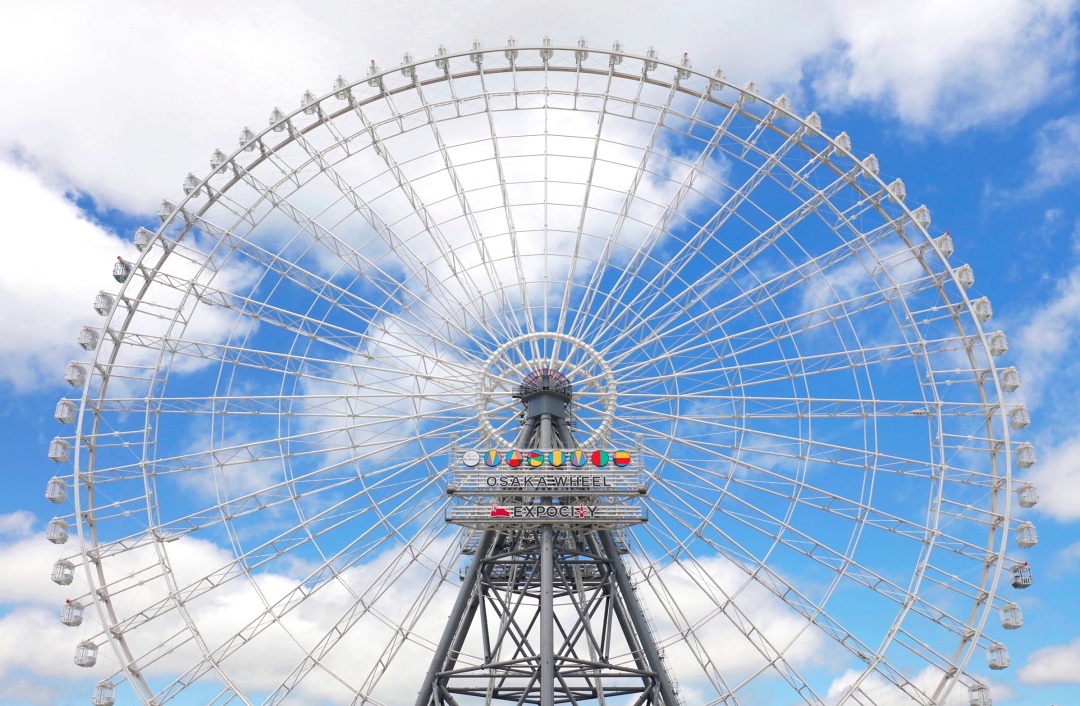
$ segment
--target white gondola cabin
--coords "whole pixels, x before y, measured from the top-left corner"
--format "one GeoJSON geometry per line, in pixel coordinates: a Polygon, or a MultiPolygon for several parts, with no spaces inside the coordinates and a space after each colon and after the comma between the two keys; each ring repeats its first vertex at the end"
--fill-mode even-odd
{"type": "Polygon", "coordinates": [[[110,312],[115,302],[115,298],[109,293],[104,291],[100,291],[95,298],[93,308],[100,316],[107,316],[110,312]]]}
{"type": "Polygon", "coordinates": [[[85,668],[93,667],[97,663],[98,650],[98,646],[90,640],[86,640],[77,645],[74,660],[76,665],[85,668]]]}
{"type": "Polygon", "coordinates": [[[199,196],[199,191],[200,180],[194,173],[189,173],[183,183],[182,187],[185,194],[199,196]]]}
{"type": "Polygon", "coordinates": [[[64,544],[68,540],[69,534],[69,526],[67,522],[61,518],[53,518],[48,524],[46,528],[46,539],[53,544],[64,544]]]}
{"type": "Polygon", "coordinates": [[[1009,602],[1000,610],[1001,623],[1002,627],[1007,630],[1013,630],[1021,628],[1024,622],[1022,611],[1019,605],[1015,603],[1009,602]]]}
{"type": "Polygon", "coordinates": [[[1000,643],[996,643],[987,648],[987,661],[988,667],[992,670],[1002,670],[1007,668],[1010,664],[1010,659],[1008,651],[1006,647],[1000,643]]]}
{"type": "Polygon", "coordinates": [[[269,124],[274,132],[282,132],[285,130],[286,126],[285,120],[286,116],[280,108],[276,107],[273,110],[269,119],[269,124]]]}
{"type": "Polygon", "coordinates": [[[957,281],[964,290],[969,289],[974,285],[975,279],[973,271],[970,265],[966,264],[956,269],[955,273],[957,281]]]}
{"type": "MultiPolygon", "coordinates": [[[[712,72],[712,79],[710,82],[710,92],[717,92],[723,90],[724,86],[724,73],[719,67],[712,72]]],[[[813,128],[819,132],[820,132],[820,124],[818,124],[817,128],[813,128]]]]}
{"type": "Polygon", "coordinates": [[[48,457],[56,463],[61,464],[67,462],[70,456],[71,445],[67,440],[60,437],[55,437],[50,443],[48,453],[48,457]]]}
{"type": "Polygon", "coordinates": [[[589,54],[587,50],[588,46],[587,42],[582,36],[577,41],[577,49],[575,53],[575,59],[579,64],[587,60],[589,54]]]}
{"type": "Polygon", "coordinates": [[[80,387],[84,385],[86,377],[86,368],[80,363],[72,361],[66,366],[64,377],[70,386],[75,387],[80,387]]]}
{"type": "MultiPolygon", "coordinates": [[[[136,232],[134,236],[134,245],[139,252],[145,251],[150,245],[154,237],[154,233],[144,227],[140,227],[136,232]]],[[[188,182],[185,182],[185,191],[190,194],[188,182]]],[[[189,179],[195,178],[193,175],[189,175],[189,179]]],[[[197,177],[194,186],[198,185],[197,177]]]]}
{"type": "Polygon", "coordinates": [[[1015,367],[1009,367],[1000,371],[999,378],[1002,389],[1006,392],[1014,392],[1020,387],[1021,383],[1020,375],[1015,367]]]}
{"type": "Polygon", "coordinates": [[[1036,455],[1033,445],[1029,442],[1022,442],[1016,446],[1015,453],[1017,465],[1021,468],[1029,468],[1036,463],[1036,455]]]}
{"type": "Polygon", "coordinates": [[[934,239],[934,243],[938,250],[944,258],[948,258],[955,252],[953,240],[947,231],[946,233],[934,239]]]}
{"type": "Polygon", "coordinates": [[[953,237],[947,233],[944,233],[934,238],[934,243],[937,247],[937,252],[941,253],[943,257],[947,259],[957,251],[953,244],[953,237]]]}
{"type": "Polygon", "coordinates": [[[971,302],[971,309],[974,316],[979,322],[985,322],[991,319],[993,315],[993,309],[988,297],[981,297],[971,302]]]}
{"type": "Polygon", "coordinates": [[[1033,483],[1025,482],[1020,484],[1016,490],[1018,498],[1019,505],[1024,508],[1029,508],[1038,504],[1039,498],[1037,487],[1033,483]]]}
{"type": "Polygon", "coordinates": [[[1015,527],[1016,542],[1018,547],[1025,549],[1033,547],[1038,543],[1038,539],[1035,526],[1031,522],[1025,521],[1020,523],[1015,527]]]}
{"type": "Polygon", "coordinates": [[[1012,429],[1020,430],[1029,426],[1031,420],[1029,412],[1025,405],[1020,404],[1013,407],[1008,413],[1009,423],[1012,429]]]}
{"type": "Polygon", "coordinates": [[[85,607],[82,603],[77,600],[67,600],[62,608],[60,618],[60,622],[65,625],[71,627],[77,627],[82,624],[85,607]]]}
{"type": "Polygon", "coordinates": [[[975,684],[969,688],[969,706],[992,706],[992,701],[988,687],[980,684],[975,684]]]}
{"type": "Polygon", "coordinates": [[[83,326],[80,331],[77,340],[78,345],[85,351],[93,351],[97,346],[99,339],[99,333],[97,329],[89,326],[83,326]]]}
{"type": "MultiPolygon", "coordinates": [[[[516,47],[516,40],[512,37],[508,38],[505,47],[504,56],[508,61],[513,62],[517,60],[519,53],[516,47]]],[[[613,52],[614,50],[614,44],[613,46],[613,52]]]]}
{"type": "Polygon", "coordinates": [[[73,582],[74,574],[74,564],[68,560],[60,559],[54,565],[51,576],[51,580],[58,585],[69,585],[73,582]]]}
{"type": "Polygon", "coordinates": [[[334,83],[334,95],[337,100],[347,100],[350,94],[349,83],[347,79],[343,75],[339,75],[334,83]]]}
{"type": "Polygon", "coordinates": [[[176,210],[177,206],[165,198],[159,206],[157,212],[158,217],[163,223],[170,218],[176,210]]]}
{"type": "Polygon", "coordinates": [[[68,489],[68,484],[63,478],[53,476],[47,483],[45,494],[46,499],[55,504],[61,504],[66,501],[68,489]]]}
{"type": "Polygon", "coordinates": [[[217,173],[223,173],[226,171],[228,164],[228,157],[222,150],[218,149],[213,152],[210,163],[211,164],[211,168],[217,171],[217,173]]]}
{"type": "MultiPolygon", "coordinates": [[[[402,57],[402,75],[407,79],[411,79],[416,71],[415,63],[416,65],[416,60],[412,55],[406,52],[402,57]]],[[[510,52],[507,52],[507,58],[510,58],[510,52]]],[[[515,40],[511,39],[512,43],[515,40]]]]}
{"type": "Polygon", "coordinates": [[[301,102],[301,107],[304,114],[313,115],[317,113],[318,109],[318,104],[316,96],[309,90],[303,94],[301,102]]]}
{"type": "Polygon", "coordinates": [[[658,66],[658,55],[654,48],[650,47],[646,52],[645,71],[648,72],[655,71],[658,66]]]}
{"type": "Polygon", "coordinates": [[[372,60],[369,66],[367,74],[368,78],[368,85],[374,88],[379,88],[382,83],[382,79],[380,75],[380,69],[374,60],[372,60]]]}
{"type": "Polygon", "coordinates": [[[1033,585],[1033,577],[1029,566],[1027,562],[1017,564],[1012,567],[1011,572],[1012,577],[1011,582],[1012,587],[1018,589],[1024,589],[1033,585]]]}
{"type": "Polygon", "coordinates": [[[255,135],[249,127],[246,126],[242,131],[239,141],[240,146],[246,151],[253,151],[255,148],[255,135]]]}
{"type": "MultiPolygon", "coordinates": [[[[930,212],[927,206],[921,205],[912,212],[913,220],[924,229],[928,228],[932,221],[930,212]]],[[[843,148],[850,152],[850,140],[844,132],[840,134],[845,138],[847,146],[843,148]]],[[[840,144],[840,136],[837,136],[837,143],[840,144]]],[[[953,253],[951,248],[946,258],[953,253]]]]}
{"type": "Polygon", "coordinates": [[[117,261],[114,265],[112,276],[117,282],[122,284],[126,282],[133,270],[133,265],[118,256],[117,261]]]}
{"type": "Polygon", "coordinates": [[[997,331],[987,335],[987,342],[990,354],[995,357],[1001,357],[1008,349],[1008,343],[1006,335],[1001,331],[997,331]]]}
{"type": "Polygon", "coordinates": [[[74,422],[77,410],[75,403],[71,400],[65,399],[60,399],[57,404],[54,411],[54,418],[59,422],[66,425],[74,422]]]}
{"type": "Polygon", "coordinates": [[[95,686],[92,698],[92,706],[113,706],[115,703],[116,687],[111,681],[103,680],[95,686]]]}

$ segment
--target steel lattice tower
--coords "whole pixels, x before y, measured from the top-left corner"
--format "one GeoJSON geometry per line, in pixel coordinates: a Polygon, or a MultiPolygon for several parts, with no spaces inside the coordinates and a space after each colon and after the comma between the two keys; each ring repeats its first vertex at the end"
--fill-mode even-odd
{"type": "MultiPolygon", "coordinates": [[[[494,505],[488,518],[451,516],[450,521],[474,528],[479,538],[465,545],[464,552],[473,556],[416,702],[418,706],[500,701],[548,706],[637,695],[636,704],[674,706],[679,701],[622,558],[626,550],[617,536],[619,528],[644,521],[630,497],[644,492],[644,486],[602,474],[516,477],[527,486],[500,498],[526,518],[497,519],[494,505]],[[570,487],[554,490],[528,487],[529,481],[568,479],[570,487]],[[481,648],[482,661],[464,664],[462,657],[468,643],[481,648]],[[544,515],[555,517],[558,522],[542,522],[544,515]]],[[[515,448],[563,452],[575,447],[572,429],[572,386],[559,372],[545,368],[531,373],[513,393],[525,406],[515,448]]],[[[491,492],[474,478],[471,488],[467,475],[462,487],[451,486],[447,491],[472,501],[492,498],[491,492]]]]}

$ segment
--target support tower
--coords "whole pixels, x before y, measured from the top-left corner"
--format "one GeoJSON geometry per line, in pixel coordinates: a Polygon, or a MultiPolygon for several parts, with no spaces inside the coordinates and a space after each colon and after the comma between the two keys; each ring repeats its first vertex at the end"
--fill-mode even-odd
{"type": "Polygon", "coordinates": [[[591,703],[677,706],[676,692],[622,558],[627,551],[621,530],[646,520],[638,500],[645,494],[640,452],[631,460],[625,452],[576,449],[572,428],[572,384],[556,370],[545,367],[528,375],[512,393],[523,405],[520,429],[513,449],[454,449],[448,491],[456,499],[447,521],[472,529],[462,553],[473,556],[416,702],[417,706],[443,706],[503,702],[544,706],[591,703]]]}

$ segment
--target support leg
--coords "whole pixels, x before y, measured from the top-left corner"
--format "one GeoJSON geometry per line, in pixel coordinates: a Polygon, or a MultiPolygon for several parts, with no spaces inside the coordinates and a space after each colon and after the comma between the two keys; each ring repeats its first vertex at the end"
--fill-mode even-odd
{"type": "Polygon", "coordinates": [[[663,706],[679,706],[673,687],[662,662],[652,634],[618,551],[610,531],[601,530],[597,533],[611,566],[620,593],[651,670],[656,673],[659,689],[663,702],[663,706]]]}
{"type": "Polygon", "coordinates": [[[555,665],[554,654],[554,634],[553,585],[554,573],[553,540],[554,531],[552,525],[543,525],[541,529],[541,583],[540,606],[540,706],[554,706],[555,665]]]}

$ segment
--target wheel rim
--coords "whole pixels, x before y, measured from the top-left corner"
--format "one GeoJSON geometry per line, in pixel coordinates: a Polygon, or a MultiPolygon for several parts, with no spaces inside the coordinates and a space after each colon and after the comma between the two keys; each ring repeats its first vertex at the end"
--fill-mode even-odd
{"type": "Polygon", "coordinates": [[[341,87],[247,141],[168,214],[109,319],[84,392],[76,456],[76,515],[101,633],[114,647],[118,674],[145,700],[165,701],[192,688],[251,703],[331,691],[385,702],[402,665],[430,644],[430,609],[461,560],[441,516],[447,504],[440,485],[450,445],[503,444],[515,422],[508,389],[536,367],[555,366],[582,387],[580,442],[638,449],[650,461],[649,526],[633,531],[638,573],[681,682],[705,703],[736,702],[755,685],[817,703],[830,683],[808,652],[823,643],[856,666],[841,698],[875,700],[895,688],[924,703],[939,703],[956,682],[973,684],[965,669],[993,607],[1009,522],[1010,438],[994,355],[954,267],[926,230],[929,218],[878,178],[873,157],[856,160],[844,139],[831,140],[787,107],[703,74],[645,57],[563,48],[529,47],[510,62],[502,49],[445,56],[341,87]],[[216,630],[206,605],[241,583],[256,608],[248,622],[216,630]],[[243,653],[288,644],[285,677],[245,683],[243,653]],[[201,537],[233,553],[202,576],[183,565],[180,548],[201,537]],[[347,674],[340,656],[369,623],[382,645],[347,674]],[[755,660],[720,654],[720,637],[744,639],[755,660]],[[844,607],[849,593],[886,617],[872,620],[844,607]],[[874,558],[884,551],[901,564],[902,574],[874,558]],[[386,596],[392,586],[407,593],[397,605],[386,596]],[[284,578],[295,585],[275,592],[266,585],[284,578]]]}

